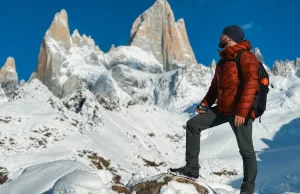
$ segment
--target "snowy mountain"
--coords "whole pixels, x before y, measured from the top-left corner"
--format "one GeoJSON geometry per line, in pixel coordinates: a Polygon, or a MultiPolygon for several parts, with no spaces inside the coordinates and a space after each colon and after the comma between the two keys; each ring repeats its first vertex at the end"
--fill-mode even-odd
{"type": "Polygon", "coordinates": [[[284,60],[275,60],[274,64],[273,65],[272,70],[264,63],[263,56],[259,48],[254,48],[253,50],[252,48],[252,53],[254,53],[257,58],[265,67],[268,72],[269,73],[275,75],[279,75],[287,77],[297,75],[295,76],[300,77],[300,58],[296,58],[296,60],[291,60],[293,61],[288,60],[282,61],[284,60]]]}
{"type": "Polygon", "coordinates": [[[300,77],[300,58],[296,58],[296,60],[288,61],[290,60],[281,61],[283,60],[276,60],[274,65],[273,66],[273,73],[276,75],[287,76],[291,76],[295,75],[299,77],[300,77]]]}
{"type": "Polygon", "coordinates": [[[84,35],[80,36],[78,30],[75,30],[71,36],[69,32],[68,21],[68,16],[65,10],[60,11],[62,12],[56,14],[52,23],[46,33],[40,48],[40,51],[38,59],[38,64],[36,70],[31,76],[30,80],[37,78],[43,82],[57,97],[62,97],[68,95],[72,91],[76,90],[81,84],[82,80],[84,80],[90,84],[93,85],[99,75],[107,70],[106,66],[107,60],[102,51],[95,44],[93,39],[84,35]]]}
{"type": "Polygon", "coordinates": [[[263,58],[261,51],[260,52],[259,48],[255,48],[251,50],[251,51],[262,64],[265,64],[263,58]]]}
{"type": "MultiPolygon", "coordinates": [[[[164,174],[169,167],[178,167],[184,164],[185,144],[185,125],[187,120],[196,114],[194,103],[199,103],[206,93],[217,65],[214,59],[209,67],[197,63],[187,40],[183,19],[175,23],[172,10],[166,0],[157,0],[151,7],[138,17],[133,26],[128,46],[113,46],[107,54],[100,50],[92,38],[75,30],[71,35],[68,25],[68,16],[65,10],[56,14],[52,23],[46,32],[41,45],[37,67],[28,82],[20,81],[20,87],[12,87],[8,84],[0,89],[0,186],[0,194],[59,194],[66,193],[79,194],[96,193],[107,194],[126,193],[196,194],[200,193],[238,194],[243,175],[242,162],[234,135],[229,125],[225,124],[202,132],[201,138],[200,169],[201,178],[195,182],[179,179],[174,179],[164,174]],[[168,26],[166,28],[148,29],[150,22],[168,26]],[[156,33],[163,38],[152,42],[147,42],[156,33]],[[160,47],[163,41],[168,44],[174,43],[173,47],[160,47]],[[164,52],[171,61],[166,61],[158,52],[164,52]],[[150,34],[143,38],[146,28],[150,34]],[[174,35],[172,41],[166,32],[174,35]]],[[[253,139],[259,166],[255,193],[263,194],[300,193],[300,171],[298,167],[300,160],[299,128],[300,124],[300,81],[297,61],[286,65],[278,64],[272,71],[270,79],[271,84],[266,113],[262,116],[262,124],[256,120],[253,124],[253,139]]],[[[18,81],[16,75],[14,61],[10,59],[2,69],[0,75],[2,83],[11,83],[16,86],[18,81]],[[4,82],[2,77],[10,81],[4,82]]],[[[263,62],[263,56],[257,47],[251,51],[263,62]]]]}
{"type": "MultiPolygon", "coordinates": [[[[0,78],[1,90],[3,90],[5,94],[4,95],[9,97],[18,87],[18,75],[16,71],[15,62],[14,58],[12,57],[8,57],[5,63],[1,69],[0,72],[0,78]]],[[[1,91],[0,93],[2,93],[1,91]]]]}
{"type": "MultiPolygon", "coordinates": [[[[207,87],[210,81],[213,72],[212,67],[206,67],[202,65],[191,64],[183,65],[165,74],[165,64],[160,63],[156,56],[146,50],[133,45],[114,47],[107,53],[102,52],[91,37],[79,34],[78,30],[75,30],[71,36],[69,33],[68,20],[68,16],[65,10],[60,11],[62,12],[56,14],[52,23],[46,33],[41,46],[38,63],[36,70],[32,75],[30,80],[37,78],[44,84],[59,98],[66,97],[82,85],[86,83],[91,91],[99,93],[123,105],[142,103],[155,104],[168,109],[175,93],[179,93],[174,98],[183,98],[185,91],[190,91],[192,96],[197,96],[198,91],[194,87],[199,84],[207,87]],[[141,71],[143,75],[139,76],[141,71]]],[[[159,0],[152,6],[152,11],[157,12],[157,7],[162,6],[170,7],[167,2],[159,0]]],[[[170,53],[166,55],[170,60],[172,54],[170,53]]],[[[185,103],[191,103],[190,100],[185,103]]],[[[137,33],[135,38],[138,38],[137,33]]]]}

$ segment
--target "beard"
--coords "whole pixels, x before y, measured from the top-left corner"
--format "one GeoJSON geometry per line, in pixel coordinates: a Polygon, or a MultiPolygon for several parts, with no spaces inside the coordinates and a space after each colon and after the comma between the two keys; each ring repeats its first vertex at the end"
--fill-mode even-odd
{"type": "Polygon", "coordinates": [[[218,47],[223,49],[224,48],[225,48],[227,44],[220,42],[218,46],[218,47]]]}
{"type": "Polygon", "coordinates": [[[220,41],[218,47],[223,49],[224,48],[227,46],[228,42],[229,41],[225,38],[224,38],[220,39],[220,41]]]}

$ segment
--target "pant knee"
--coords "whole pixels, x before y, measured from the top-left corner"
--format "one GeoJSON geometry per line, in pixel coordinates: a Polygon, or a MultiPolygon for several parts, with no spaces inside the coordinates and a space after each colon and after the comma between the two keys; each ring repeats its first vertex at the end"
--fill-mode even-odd
{"type": "Polygon", "coordinates": [[[200,136],[201,130],[199,127],[200,126],[198,126],[194,123],[192,119],[191,119],[187,121],[186,124],[186,130],[190,131],[190,132],[199,134],[200,136]]]}
{"type": "Polygon", "coordinates": [[[243,158],[247,159],[248,158],[255,159],[256,158],[256,154],[254,150],[255,149],[240,149],[240,153],[243,158]]]}
{"type": "Polygon", "coordinates": [[[191,122],[192,124],[191,120],[192,119],[188,120],[186,123],[186,126],[191,126],[191,122]]]}
{"type": "Polygon", "coordinates": [[[186,123],[187,128],[194,128],[195,126],[192,119],[189,119],[186,123]]]}

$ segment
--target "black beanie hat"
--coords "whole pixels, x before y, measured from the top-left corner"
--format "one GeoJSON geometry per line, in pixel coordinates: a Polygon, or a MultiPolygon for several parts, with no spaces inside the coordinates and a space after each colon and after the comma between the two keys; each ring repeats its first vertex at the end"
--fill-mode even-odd
{"type": "Polygon", "coordinates": [[[230,25],[225,28],[224,29],[222,33],[223,34],[224,34],[231,38],[231,39],[237,43],[240,43],[244,38],[244,33],[242,29],[238,26],[234,25],[230,25]]]}

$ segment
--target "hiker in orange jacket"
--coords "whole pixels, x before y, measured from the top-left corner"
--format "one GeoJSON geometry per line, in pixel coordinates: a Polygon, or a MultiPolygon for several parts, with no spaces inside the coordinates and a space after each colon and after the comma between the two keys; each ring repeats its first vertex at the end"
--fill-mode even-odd
{"type": "Polygon", "coordinates": [[[186,166],[179,168],[172,168],[168,171],[172,173],[195,178],[199,178],[199,161],[198,157],[200,152],[200,135],[203,130],[217,126],[225,123],[229,123],[236,137],[238,146],[243,160],[244,172],[244,178],[241,187],[241,193],[246,194],[250,194],[254,193],[256,174],[257,176],[257,163],[252,138],[252,123],[255,118],[255,113],[251,108],[255,95],[259,88],[258,81],[258,71],[259,63],[255,55],[250,52],[251,48],[251,44],[248,40],[244,40],[244,33],[242,29],[234,24],[226,27],[223,31],[220,40],[219,47],[223,49],[219,53],[221,58],[217,65],[214,77],[207,93],[202,101],[196,110],[199,114],[188,120],[186,127],[186,166]],[[241,72],[244,81],[240,83],[238,71],[235,59],[240,50],[247,50],[241,54],[240,60],[241,72]],[[207,111],[201,110],[201,107],[208,107],[207,111]],[[217,99],[217,107],[212,106],[217,99]]]}

